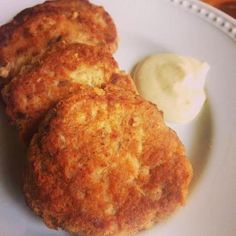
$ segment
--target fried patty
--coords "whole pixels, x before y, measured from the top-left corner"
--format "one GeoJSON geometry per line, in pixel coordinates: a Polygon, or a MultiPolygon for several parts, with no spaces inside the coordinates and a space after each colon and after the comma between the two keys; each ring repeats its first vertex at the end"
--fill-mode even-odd
{"type": "Polygon", "coordinates": [[[115,52],[117,45],[117,35],[116,28],[109,14],[102,7],[94,5],[85,0],[58,0],[54,1],[48,1],[42,4],[24,10],[14,17],[12,21],[0,27],[0,85],[5,84],[20,71],[21,67],[30,63],[35,56],[43,54],[46,49],[56,42],[63,40],[70,42],[77,42],[86,44],[103,46],[111,52],[115,52]]]}
{"type": "Polygon", "coordinates": [[[87,236],[131,235],[150,226],[172,212],[178,206],[184,204],[192,174],[191,166],[185,155],[184,147],[175,133],[164,124],[162,113],[157,110],[156,106],[144,100],[140,96],[125,90],[105,86],[105,89],[92,88],[82,89],[80,93],[75,94],[62,101],[48,114],[39,131],[33,138],[28,153],[28,166],[25,175],[23,188],[27,203],[35,213],[42,217],[45,223],[51,228],[61,228],[71,233],[87,236]]]}
{"type": "Polygon", "coordinates": [[[32,136],[37,129],[38,124],[48,110],[56,104],[60,100],[76,90],[83,84],[100,87],[105,83],[110,82],[124,88],[134,90],[134,86],[131,79],[128,75],[119,72],[118,65],[109,52],[106,52],[101,48],[96,47],[83,44],[65,44],[61,43],[54,47],[43,56],[40,61],[33,66],[28,70],[16,77],[3,89],[2,93],[6,106],[6,112],[10,117],[12,121],[19,129],[21,138],[27,142],[32,136]]]}
{"type": "Polygon", "coordinates": [[[108,84],[113,85],[115,85],[118,89],[122,89],[130,91],[135,93],[138,94],[138,92],[135,84],[130,74],[127,74],[127,73],[123,71],[119,71],[118,73],[113,73],[108,82],[109,83],[106,83],[102,84],[101,88],[103,88],[107,86],[108,84]]]}

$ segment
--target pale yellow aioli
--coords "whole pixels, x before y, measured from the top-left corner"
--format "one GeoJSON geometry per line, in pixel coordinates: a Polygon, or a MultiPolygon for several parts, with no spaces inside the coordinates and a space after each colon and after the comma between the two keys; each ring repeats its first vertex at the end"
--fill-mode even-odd
{"type": "Polygon", "coordinates": [[[209,69],[209,65],[206,63],[190,57],[186,57],[174,54],[156,54],[148,57],[139,63],[135,68],[133,72],[133,77],[140,95],[152,102],[156,104],[159,109],[163,111],[165,120],[178,123],[187,123],[194,119],[200,111],[206,99],[204,87],[207,73],[209,69]]]}

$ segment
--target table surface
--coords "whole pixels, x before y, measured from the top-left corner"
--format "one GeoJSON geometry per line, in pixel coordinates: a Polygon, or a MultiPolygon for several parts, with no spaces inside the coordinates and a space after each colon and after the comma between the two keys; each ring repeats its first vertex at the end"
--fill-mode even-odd
{"type": "Polygon", "coordinates": [[[236,0],[202,0],[205,2],[215,7],[216,7],[221,10],[230,15],[236,19],[236,0]]]}

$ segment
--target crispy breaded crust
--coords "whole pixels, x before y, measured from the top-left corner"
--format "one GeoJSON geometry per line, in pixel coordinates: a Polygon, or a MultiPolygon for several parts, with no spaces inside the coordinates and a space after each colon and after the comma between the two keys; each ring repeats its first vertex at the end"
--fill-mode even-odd
{"type": "Polygon", "coordinates": [[[140,230],[147,228],[173,211],[177,206],[182,205],[185,201],[189,183],[192,176],[192,170],[189,162],[186,158],[184,148],[176,134],[164,124],[162,114],[155,106],[134,93],[108,85],[104,89],[92,88],[83,89],[78,93],[62,101],[48,114],[39,131],[34,137],[29,148],[27,169],[24,179],[24,193],[28,204],[45,222],[51,228],[61,228],[67,231],[84,236],[132,235],[140,230]]]}
{"type": "Polygon", "coordinates": [[[115,52],[117,45],[117,34],[115,26],[109,14],[102,7],[93,5],[86,0],[58,0],[56,1],[49,1],[24,10],[14,17],[12,21],[0,27],[0,85],[6,83],[20,71],[21,67],[30,62],[32,58],[43,53],[53,43],[63,40],[70,42],[78,42],[93,45],[99,45],[106,48],[111,52],[115,52]]]}
{"type": "MultiPolygon", "coordinates": [[[[119,71],[117,64],[110,53],[105,51],[101,48],[82,44],[67,44],[61,43],[56,45],[49,51],[36,63],[32,67],[13,79],[2,91],[3,98],[6,104],[6,112],[10,117],[12,121],[19,129],[21,137],[27,142],[37,129],[38,124],[48,110],[60,100],[78,89],[82,83],[91,86],[99,86],[110,81],[112,74],[119,71]]],[[[131,85],[126,82],[128,90],[131,85]]]]}
{"type": "MultiPolygon", "coordinates": [[[[138,94],[138,92],[135,84],[131,76],[125,72],[123,71],[118,72],[120,73],[113,73],[109,81],[109,83],[118,87],[122,89],[131,91],[137,94],[138,94]]],[[[107,84],[105,84],[100,87],[104,87],[108,85],[107,84]]]]}

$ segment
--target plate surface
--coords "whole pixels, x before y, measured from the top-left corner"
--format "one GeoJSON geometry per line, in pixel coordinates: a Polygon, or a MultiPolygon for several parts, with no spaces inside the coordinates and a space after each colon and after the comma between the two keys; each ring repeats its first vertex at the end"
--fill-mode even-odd
{"type": "MultiPolygon", "coordinates": [[[[236,105],[236,21],[219,11],[193,0],[184,1],[176,0],[128,0],[121,1],[95,0],[93,2],[103,5],[113,17],[117,25],[120,37],[120,44],[116,56],[121,68],[130,71],[139,60],[148,55],[163,52],[173,52],[198,58],[207,61],[211,66],[206,85],[208,100],[199,116],[188,125],[168,124],[175,129],[186,146],[187,153],[193,165],[194,171],[194,178],[191,186],[190,193],[186,206],[178,210],[170,219],[139,235],[156,236],[235,236],[236,230],[236,105]]],[[[61,231],[48,230],[44,225],[25,205],[20,189],[20,182],[25,150],[18,141],[15,130],[9,126],[1,104],[0,109],[0,236],[51,236],[55,235],[62,236],[67,234],[61,231]]],[[[29,0],[1,0],[1,7],[0,24],[5,23],[20,10],[43,1],[29,0]]]]}

